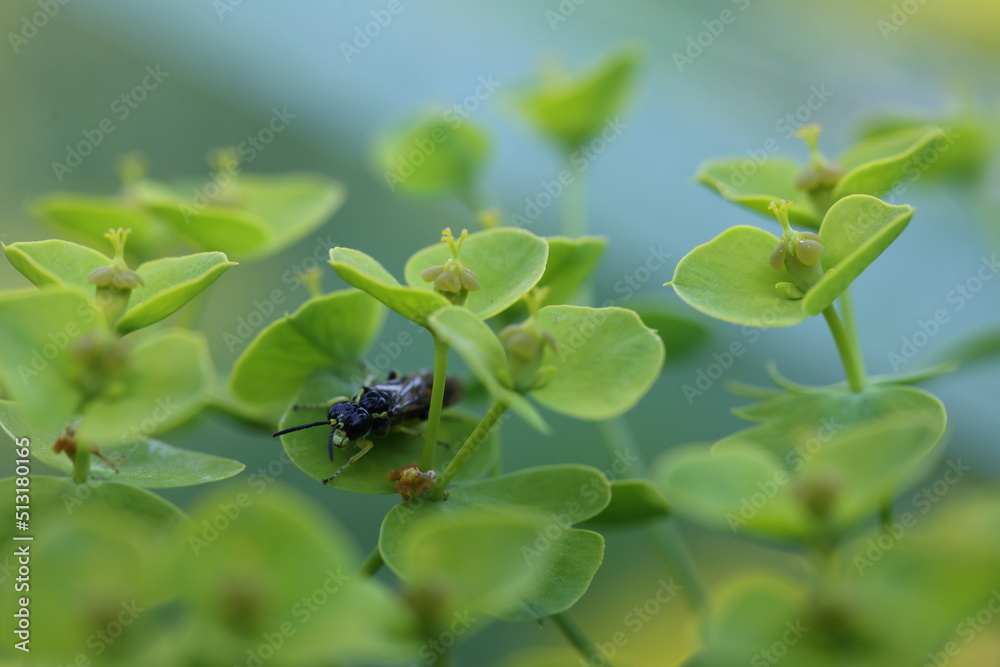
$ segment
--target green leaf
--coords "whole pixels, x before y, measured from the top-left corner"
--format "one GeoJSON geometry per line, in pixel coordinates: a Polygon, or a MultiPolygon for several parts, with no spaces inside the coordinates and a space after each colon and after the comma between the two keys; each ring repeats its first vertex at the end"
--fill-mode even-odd
{"type": "Polygon", "coordinates": [[[664,344],[665,349],[669,351],[671,359],[675,360],[684,356],[699,348],[711,335],[710,329],[700,322],[691,318],[677,314],[662,304],[653,302],[632,304],[631,309],[637,313],[644,324],[657,332],[664,344]]]}
{"type": "MultiPolygon", "coordinates": [[[[155,494],[132,485],[110,481],[90,480],[80,485],[68,478],[37,475],[31,475],[29,479],[31,500],[31,519],[29,524],[37,529],[45,529],[67,521],[78,522],[93,520],[110,528],[127,521],[136,529],[134,534],[144,540],[157,541],[165,539],[170,531],[187,519],[180,509],[155,494]]],[[[13,500],[15,493],[15,478],[0,479],[0,491],[13,500]]],[[[7,522],[0,529],[0,536],[5,544],[10,543],[14,530],[14,522],[7,522]]],[[[32,449],[36,448],[41,444],[32,441],[32,449]]]]}
{"type": "Polygon", "coordinates": [[[433,195],[453,193],[464,195],[471,194],[491,150],[490,141],[485,131],[474,123],[466,121],[457,124],[447,118],[447,114],[434,112],[406,126],[395,130],[380,139],[376,148],[376,159],[387,185],[394,191],[398,188],[405,193],[420,195],[433,195]]]}
{"type": "MultiPolygon", "coordinates": [[[[385,478],[389,471],[421,460],[423,434],[394,432],[382,438],[373,439],[374,447],[328,485],[332,487],[357,493],[380,494],[395,494],[394,486],[385,478]]],[[[329,427],[321,426],[282,435],[281,443],[294,464],[315,480],[329,478],[357,449],[353,443],[343,450],[334,448],[334,461],[330,460],[328,449],[329,427]]],[[[439,427],[438,440],[450,446],[439,450],[436,469],[443,470],[448,460],[453,456],[478,423],[479,419],[459,410],[448,410],[439,427]]],[[[358,388],[355,384],[346,382],[332,373],[317,371],[306,382],[295,403],[300,404],[321,403],[337,397],[349,397],[355,394],[358,388]]],[[[493,464],[496,454],[496,438],[492,435],[474,454],[460,472],[457,479],[468,479],[482,474],[493,464]]],[[[322,408],[295,410],[289,408],[282,417],[280,425],[282,429],[301,424],[310,423],[326,419],[326,410],[322,408]]],[[[423,422],[415,421],[407,426],[420,430],[423,422]]]]}
{"type": "Polygon", "coordinates": [[[88,280],[89,273],[95,269],[109,263],[109,258],[97,251],[71,242],[56,239],[36,242],[20,242],[4,246],[4,253],[14,267],[38,287],[58,286],[75,286],[92,293],[95,288],[88,280]]]}
{"type": "Polygon", "coordinates": [[[346,199],[346,188],[340,183],[324,175],[312,173],[289,173],[278,175],[243,174],[239,178],[239,204],[245,210],[259,217],[268,228],[267,249],[262,249],[258,256],[275,254],[290,246],[318,228],[339,210],[346,199]]]}
{"type": "Polygon", "coordinates": [[[330,252],[330,264],[338,275],[349,284],[368,293],[392,310],[423,327],[428,328],[427,318],[430,314],[450,303],[446,298],[436,293],[400,285],[398,281],[375,260],[362,252],[345,248],[333,248],[330,252]]]}
{"type": "Polygon", "coordinates": [[[281,654],[288,664],[320,664],[335,655],[341,660],[371,664],[402,660],[417,650],[416,618],[406,605],[376,581],[356,576],[358,561],[357,550],[345,531],[323,510],[300,494],[278,486],[269,488],[266,494],[252,495],[235,487],[204,499],[192,514],[192,528],[183,540],[174,571],[180,596],[191,606],[197,622],[196,637],[216,640],[199,646],[197,654],[209,664],[230,664],[245,660],[248,640],[289,626],[296,631],[285,633],[281,654]]]}
{"type": "Polygon", "coordinates": [[[103,235],[110,229],[119,227],[132,230],[128,243],[128,254],[143,258],[162,257],[163,249],[173,242],[172,234],[148,212],[126,197],[96,197],[65,193],[53,193],[36,201],[32,208],[34,214],[69,233],[90,246],[104,248],[108,244],[103,235]]]}
{"type": "Polygon", "coordinates": [[[645,523],[670,516],[666,500],[652,483],[643,479],[624,479],[611,481],[611,499],[609,504],[602,512],[590,519],[587,526],[601,527],[608,526],[625,526],[645,523]]]}
{"type": "Polygon", "coordinates": [[[74,353],[75,346],[89,334],[103,329],[103,320],[95,308],[91,297],[78,289],[53,287],[45,290],[29,289],[4,292],[0,296],[0,369],[0,381],[9,397],[17,401],[26,424],[36,430],[46,431],[41,425],[54,425],[56,434],[68,422],[76,409],[80,399],[79,391],[72,381],[80,374],[81,363],[74,353]]]}
{"type": "Polygon", "coordinates": [[[527,536],[517,536],[502,548],[504,552],[516,550],[514,561],[529,566],[539,574],[538,585],[521,592],[515,605],[490,612],[507,621],[536,620],[569,608],[584,594],[603,557],[603,539],[597,534],[570,527],[595,516],[607,506],[610,499],[610,486],[605,476],[595,469],[577,465],[559,465],[534,468],[492,478],[450,487],[447,501],[397,505],[387,514],[383,522],[379,540],[379,548],[388,566],[403,577],[408,570],[406,544],[428,521],[445,525],[453,518],[487,513],[543,516],[545,521],[527,536]]]}
{"type": "Polygon", "coordinates": [[[228,385],[235,398],[273,417],[274,423],[300,390],[308,375],[318,369],[335,367],[348,368],[355,365],[361,360],[381,329],[385,312],[378,302],[367,294],[357,290],[345,290],[310,299],[292,314],[273,322],[254,339],[236,361],[228,385]]]}
{"type": "Polygon", "coordinates": [[[165,432],[188,420],[202,408],[214,380],[214,372],[205,339],[200,333],[172,329],[154,333],[130,349],[128,365],[106,391],[84,408],[78,434],[80,440],[93,443],[107,449],[126,447],[141,439],[165,432]]]}
{"type": "Polygon", "coordinates": [[[228,256],[240,259],[258,258],[279,252],[318,227],[339,208],[345,197],[345,190],[339,183],[317,174],[295,174],[272,176],[241,174],[220,196],[205,203],[204,184],[176,185],[153,188],[145,198],[146,206],[190,243],[204,250],[225,252],[228,256]]]}
{"type": "MultiPolygon", "coordinates": [[[[920,177],[931,179],[946,179],[960,183],[979,182],[988,172],[988,168],[996,143],[997,136],[994,119],[975,111],[965,111],[954,116],[943,118],[932,124],[945,129],[943,143],[917,165],[923,170],[920,177]]],[[[863,125],[860,132],[860,140],[867,140],[892,136],[901,136],[908,131],[914,132],[926,129],[929,125],[927,120],[921,118],[884,116],[870,120],[863,125]]]]}
{"type": "Polygon", "coordinates": [[[788,487],[792,477],[779,460],[770,453],[752,446],[733,446],[722,449],[711,449],[701,446],[682,447],[667,452],[655,466],[654,478],[670,508],[678,514],[719,529],[727,529],[735,533],[743,529],[759,535],[782,538],[797,537],[811,534],[811,525],[806,510],[794,500],[788,487]]]}
{"type": "Polygon", "coordinates": [[[722,197],[763,215],[773,221],[775,216],[767,207],[772,202],[788,201],[793,203],[788,209],[790,223],[817,229],[821,221],[806,193],[796,188],[795,184],[802,170],[802,166],[794,160],[778,156],[772,156],[761,162],[745,156],[735,156],[707,161],[700,166],[696,176],[697,180],[718,192],[722,197]]]}
{"type": "MultiPolygon", "coordinates": [[[[158,440],[143,439],[123,450],[115,450],[115,456],[125,459],[117,463],[117,472],[101,459],[93,457],[91,468],[91,477],[144,488],[173,488],[213,482],[229,478],[245,470],[244,463],[199,452],[180,449],[158,440]]],[[[49,466],[69,474],[73,472],[73,463],[66,455],[54,453],[49,447],[38,447],[33,452],[36,458],[49,466]]]]}
{"type": "Polygon", "coordinates": [[[392,563],[393,570],[411,586],[417,589],[446,590],[451,595],[446,604],[452,609],[487,613],[500,616],[519,605],[521,599],[542,583],[549,563],[555,554],[552,550],[540,555],[537,563],[527,562],[523,551],[549,523],[543,515],[517,508],[504,507],[490,510],[465,508],[443,516],[428,516],[407,531],[406,539],[399,544],[392,563]]]}
{"type": "Polygon", "coordinates": [[[907,415],[910,420],[923,426],[926,430],[925,437],[930,444],[937,443],[945,431],[946,419],[944,407],[938,399],[923,390],[914,387],[887,385],[869,385],[861,392],[856,393],[843,386],[801,393],[783,393],[755,404],[734,410],[736,416],[759,425],[744,429],[722,439],[714,446],[719,450],[731,443],[753,443],[768,450],[783,460],[791,454],[797,457],[801,452],[819,449],[836,434],[853,425],[897,415],[907,415]]]}
{"type": "Polygon", "coordinates": [[[912,128],[860,142],[838,158],[838,163],[849,170],[834,187],[833,197],[835,201],[852,194],[864,194],[878,197],[889,191],[899,182],[907,177],[912,177],[912,172],[920,173],[920,152],[931,145],[944,140],[947,136],[941,128],[927,126],[912,128]]]}
{"type": "Polygon", "coordinates": [[[224,252],[227,256],[242,259],[250,258],[264,250],[267,246],[269,236],[266,223],[250,213],[241,210],[216,207],[194,208],[186,204],[160,201],[147,204],[149,209],[172,228],[175,233],[197,248],[224,252]]]}
{"type": "Polygon", "coordinates": [[[800,301],[788,299],[779,294],[774,285],[779,282],[793,282],[792,277],[784,267],[776,271],[769,266],[768,258],[780,241],[776,236],[755,227],[735,226],[725,231],[708,243],[695,248],[678,263],[671,284],[680,298],[696,309],[720,320],[757,327],[775,327],[796,325],[807,317],[800,301]]]}
{"type": "Polygon", "coordinates": [[[1000,352],[1000,331],[993,331],[984,332],[966,339],[951,347],[945,357],[953,360],[957,363],[963,365],[980,361],[987,362],[993,360],[1000,352]]]}
{"type": "MultiPolygon", "coordinates": [[[[549,247],[544,239],[523,230],[512,228],[497,228],[470,234],[462,244],[460,261],[477,276],[481,289],[469,293],[465,306],[482,319],[488,319],[508,308],[537,284],[545,270],[549,247]]],[[[442,265],[452,257],[447,243],[439,243],[416,252],[406,263],[405,278],[410,287],[434,293],[433,283],[424,281],[420,276],[421,271],[432,266],[442,265]]]]}
{"type": "Polygon", "coordinates": [[[546,287],[550,290],[541,305],[556,305],[568,303],[575,297],[592,276],[605,250],[607,243],[603,237],[588,237],[572,238],[558,236],[546,238],[548,246],[548,257],[544,272],[536,287],[546,287]]]}
{"type": "MultiPolygon", "coordinates": [[[[162,576],[164,556],[168,543],[125,506],[109,505],[101,515],[85,510],[100,503],[95,494],[67,518],[61,508],[65,498],[46,498],[47,502],[55,501],[59,506],[55,512],[46,512],[45,522],[36,524],[32,542],[5,541],[0,548],[0,562],[11,564],[10,582],[12,589],[19,556],[15,550],[19,547],[30,549],[30,581],[21,594],[30,597],[30,657],[27,664],[49,665],[72,664],[82,655],[102,655],[94,661],[104,665],[142,664],[135,662],[135,652],[162,632],[162,625],[157,629],[156,613],[148,613],[169,595],[169,585],[162,576]]],[[[14,614],[19,605],[18,595],[4,595],[0,603],[3,614],[2,631],[12,638],[19,620],[14,614]]],[[[53,485],[37,484],[42,478],[32,478],[31,492],[41,489],[52,492],[53,485]]],[[[145,492],[131,488],[133,497],[116,500],[133,500],[145,492]]],[[[40,514],[32,498],[32,518],[40,514]]],[[[5,491],[13,498],[14,489],[12,484],[5,491]]]]}
{"type": "Polygon", "coordinates": [[[500,340],[485,323],[463,307],[450,306],[440,310],[430,317],[430,325],[434,333],[459,354],[479,381],[483,384],[494,399],[506,403],[527,422],[543,433],[548,432],[548,426],[532,405],[520,394],[513,390],[506,352],[500,340]]]}
{"type": "Polygon", "coordinates": [[[519,97],[519,105],[532,124],[560,144],[568,153],[576,150],[597,133],[620,112],[633,85],[639,63],[639,55],[630,49],[610,55],[589,71],[571,78],[563,73],[543,72],[543,77],[535,89],[522,92],[519,97]]]}
{"type": "Polygon", "coordinates": [[[146,283],[132,292],[127,312],[119,319],[115,326],[121,333],[128,333],[150,325],[163,319],[179,309],[196,296],[236,263],[229,261],[225,254],[218,252],[209,252],[182,257],[173,257],[156,260],[142,264],[136,270],[146,283]]]}
{"type": "Polygon", "coordinates": [[[912,217],[914,209],[907,205],[893,206],[869,195],[851,195],[836,202],[830,209],[825,217],[819,233],[825,248],[821,261],[824,271],[823,277],[808,291],[802,301],[805,312],[811,315],[819,314],[847,289],[850,285],[903,231],[912,217]]]}
{"type": "Polygon", "coordinates": [[[554,368],[551,378],[542,386],[531,391],[533,397],[548,408],[560,413],[587,420],[603,420],[619,415],[633,407],[645,394],[659,375],[665,355],[662,342],[655,332],[646,327],[633,311],[620,308],[590,308],[574,306],[548,306],[540,310],[534,317],[541,327],[556,339],[557,351],[546,350],[543,364],[554,368]]]}

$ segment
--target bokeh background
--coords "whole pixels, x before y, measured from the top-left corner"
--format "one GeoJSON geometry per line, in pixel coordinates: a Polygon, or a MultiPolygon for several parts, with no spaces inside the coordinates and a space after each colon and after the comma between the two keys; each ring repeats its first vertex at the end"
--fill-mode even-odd
{"type": "MultiPolygon", "coordinates": [[[[859,124],[878,112],[899,111],[935,119],[972,104],[996,117],[1000,88],[1000,4],[975,0],[812,3],[752,0],[695,2],[572,0],[458,2],[454,0],[399,0],[400,11],[349,58],[343,49],[387,2],[223,0],[128,1],[66,0],[38,31],[23,33],[24,22],[45,3],[9,0],[0,5],[0,127],[0,239],[6,243],[51,237],[55,232],[29,215],[30,200],[56,190],[110,195],[119,187],[116,163],[121,154],[139,150],[149,157],[153,179],[208,176],[207,150],[238,143],[264,126],[275,107],[295,115],[290,125],[245,168],[254,172],[317,171],[343,181],[349,193],[346,205],[316,233],[274,257],[234,268],[206,292],[203,325],[219,372],[225,373],[242,349],[223,340],[275,288],[286,291],[288,312],[308,297],[281,279],[289,272],[315,265],[332,244],[358,248],[399,271],[410,252],[435,241],[441,228],[475,225],[464,209],[451,201],[404,199],[390,192],[371,157],[379,133],[432,107],[462,104],[485,78],[500,85],[470,113],[494,138],[494,155],[485,179],[490,201],[508,215],[520,212],[561,169],[556,152],[515,114],[510,96],[533,79],[544,62],[557,61],[576,71],[626,43],[640,47],[645,63],[624,119],[628,126],[589,167],[590,231],[610,237],[609,251],[593,285],[597,302],[664,301],[693,316],[663,284],[682,255],[733,224],[768,224],[693,182],[697,164],[708,157],[758,150],[772,137],[783,152],[804,159],[807,148],[781,124],[819,89],[829,94],[807,120],[823,124],[822,146],[833,155],[855,138],[859,124]],[[72,172],[59,179],[51,165],[112,111],[111,104],[141,81],[148,66],[169,73],[72,172]],[[726,9],[735,17],[691,62],[678,67],[676,58],[726,9]],[[627,301],[620,283],[646,262],[652,247],[671,255],[627,301]],[[32,36],[12,43],[10,33],[32,36]]],[[[1000,279],[989,282],[959,310],[946,297],[996,251],[1000,220],[983,197],[917,180],[898,201],[918,207],[908,231],[865,274],[855,289],[861,339],[870,373],[890,372],[889,356],[941,307],[952,319],[921,349],[906,371],[940,361],[951,345],[1000,322],[1000,279]]],[[[785,373],[806,384],[840,381],[841,364],[824,323],[814,319],[790,330],[770,330],[753,343],[735,326],[706,321],[713,338],[695,354],[672,361],[656,387],[627,418],[649,458],[677,444],[718,439],[742,426],[727,410],[744,402],[717,383],[691,403],[681,391],[735,339],[749,344],[724,379],[765,383],[764,362],[774,358],[785,373]]],[[[1000,474],[997,367],[985,365],[935,380],[929,388],[946,403],[952,427],[949,456],[962,456],[982,479],[1000,474]]],[[[669,573],[646,546],[644,534],[610,534],[606,562],[575,614],[599,641],[669,573]]],[[[512,420],[506,438],[505,469],[571,461],[607,467],[604,451],[591,427],[549,414],[555,434],[543,438],[512,420]]],[[[164,439],[176,445],[236,458],[249,468],[235,483],[277,458],[276,441],[219,415],[207,413],[164,439]]],[[[287,466],[280,479],[313,495],[368,548],[376,542],[379,520],[395,499],[331,491],[287,466]]],[[[456,664],[487,664],[513,646],[564,645],[550,625],[490,626],[457,650],[456,664]]],[[[683,603],[677,602],[631,642],[627,651],[645,660],[683,653],[693,640],[683,603]]],[[[685,526],[710,580],[722,580],[732,563],[781,557],[685,526]]],[[[424,335],[397,363],[404,372],[431,365],[431,341],[424,335]]],[[[557,206],[551,206],[528,228],[539,234],[557,233],[557,206]]],[[[0,289],[26,286],[26,281],[6,263],[0,264],[0,289]]],[[[162,494],[183,507],[202,490],[178,489],[162,494]]],[[[391,314],[384,340],[412,326],[391,314]]],[[[329,269],[322,282],[328,291],[342,285],[329,269]]],[[[996,168],[985,182],[997,200],[996,168]]]]}

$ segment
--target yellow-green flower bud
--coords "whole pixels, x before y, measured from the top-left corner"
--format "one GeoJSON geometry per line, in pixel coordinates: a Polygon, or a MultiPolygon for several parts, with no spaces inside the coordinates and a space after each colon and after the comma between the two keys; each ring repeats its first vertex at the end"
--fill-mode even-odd
{"type": "Polygon", "coordinates": [[[801,300],[804,296],[804,292],[791,282],[780,282],[775,285],[776,290],[785,298],[792,300],[801,300]]]}
{"type": "Polygon", "coordinates": [[[131,229],[119,229],[109,231],[103,235],[111,242],[115,252],[114,258],[106,265],[96,268],[88,274],[88,282],[96,286],[96,300],[104,315],[108,325],[112,327],[127,309],[132,290],[145,285],[142,275],[129,269],[124,259],[124,249],[127,237],[131,233],[131,229]]]}
{"type": "Polygon", "coordinates": [[[478,278],[472,270],[464,266],[458,257],[462,245],[469,232],[464,229],[456,242],[449,227],[442,231],[442,241],[448,244],[453,256],[442,265],[436,265],[425,268],[420,273],[421,278],[426,282],[433,282],[435,291],[445,296],[455,305],[461,305],[465,303],[468,293],[480,289],[478,278]]]}

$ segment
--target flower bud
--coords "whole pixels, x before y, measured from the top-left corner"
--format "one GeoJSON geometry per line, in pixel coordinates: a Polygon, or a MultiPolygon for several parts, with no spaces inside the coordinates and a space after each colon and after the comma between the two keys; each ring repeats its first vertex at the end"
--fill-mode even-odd
{"type": "Polygon", "coordinates": [[[795,255],[798,260],[807,266],[811,266],[817,262],[824,251],[824,246],[821,241],[809,239],[802,239],[795,244],[795,255]]]}

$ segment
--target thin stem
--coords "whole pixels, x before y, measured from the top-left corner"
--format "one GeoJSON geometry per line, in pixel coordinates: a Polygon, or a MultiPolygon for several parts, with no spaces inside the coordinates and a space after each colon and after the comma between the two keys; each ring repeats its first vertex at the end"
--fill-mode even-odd
{"type": "Polygon", "coordinates": [[[91,460],[91,453],[90,449],[84,446],[77,446],[73,458],[73,480],[77,483],[85,483],[89,475],[91,460]]]}
{"type": "Polygon", "coordinates": [[[822,311],[830,329],[840,354],[850,388],[852,392],[862,392],[865,385],[865,371],[863,361],[860,355],[860,351],[851,339],[835,308],[831,305],[822,311]]]}
{"type": "Polygon", "coordinates": [[[426,472],[433,469],[437,443],[437,439],[447,375],[449,345],[435,334],[434,341],[435,359],[431,398],[421,462],[421,470],[426,472]]]}
{"type": "Polygon", "coordinates": [[[475,452],[487,439],[509,406],[502,401],[496,401],[474,430],[468,437],[454,457],[448,464],[443,472],[436,479],[430,498],[440,499],[447,487],[455,476],[475,452]]]}
{"type": "Polygon", "coordinates": [[[840,311],[842,315],[845,328],[851,342],[855,349],[860,351],[861,347],[850,288],[847,288],[839,298],[840,304],[840,311]]]}
{"type": "Polygon", "coordinates": [[[641,450],[633,435],[632,430],[627,421],[621,417],[616,417],[598,422],[598,427],[608,455],[612,462],[623,461],[628,463],[629,469],[624,471],[630,477],[644,477],[646,472],[646,462],[641,454],[641,450]],[[634,456],[628,455],[634,452],[634,456]]]}
{"type": "Polygon", "coordinates": [[[567,640],[581,655],[589,664],[598,664],[594,658],[600,659],[600,664],[611,667],[611,663],[607,659],[568,613],[564,611],[551,616],[552,620],[567,640]]]}
{"type": "Polygon", "coordinates": [[[704,634],[708,630],[708,596],[704,584],[684,539],[671,519],[661,530],[652,525],[647,527],[646,532],[655,550],[680,581],[682,589],[701,621],[701,629],[704,634]]]}
{"type": "Polygon", "coordinates": [[[364,560],[359,570],[359,574],[365,579],[370,578],[377,573],[384,563],[383,557],[377,545],[364,560]]]}
{"type": "Polygon", "coordinates": [[[879,512],[880,523],[883,531],[888,531],[894,522],[894,510],[892,498],[889,498],[880,505],[879,512]]]}
{"type": "Polygon", "coordinates": [[[587,215],[586,183],[582,171],[577,170],[567,158],[564,169],[572,175],[572,180],[569,185],[565,186],[562,196],[563,201],[560,207],[560,233],[573,239],[586,235],[588,226],[587,215]]]}

